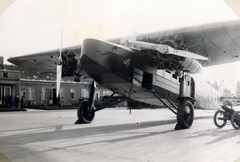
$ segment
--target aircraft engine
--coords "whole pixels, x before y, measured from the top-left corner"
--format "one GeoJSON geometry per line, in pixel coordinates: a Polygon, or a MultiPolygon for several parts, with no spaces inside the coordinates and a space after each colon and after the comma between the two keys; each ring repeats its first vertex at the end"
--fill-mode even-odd
{"type": "Polygon", "coordinates": [[[67,76],[73,76],[75,75],[74,71],[76,71],[77,67],[77,62],[79,61],[75,58],[75,54],[71,51],[64,51],[62,54],[62,77],[67,76]]]}
{"type": "Polygon", "coordinates": [[[158,65],[158,69],[167,69],[171,71],[182,71],[192,73],[198,73],[202,71],[203,70],[202,65],[198,62],[200,61],[191,58],[187,58],[171,55],[165,55],[155,51],[148,51],[149,55],[150,53],[151,60],[153,60],[153,63],[158,65]]]}
{"type": "MultiPolygon", "coordinates": [[[[202,71],[202,65],[198,62],[200,61],[191,58],[187,58],[168,54],[168,55],[160,53],[159,51],[149,50],[148,51],[149,55],[151,59],[152,59],[154,64],[157,64],[159,69],[167,69],[171,71],[183,71],[191,73],[198,73],[202,71]]],[[[188,51],[187,46],[184,42],[183,38],[179,35],[173,35],[169,34],[165,36],[158,38],[157,43],[167,45],[175,49],[184,50],[188,51]]]]}

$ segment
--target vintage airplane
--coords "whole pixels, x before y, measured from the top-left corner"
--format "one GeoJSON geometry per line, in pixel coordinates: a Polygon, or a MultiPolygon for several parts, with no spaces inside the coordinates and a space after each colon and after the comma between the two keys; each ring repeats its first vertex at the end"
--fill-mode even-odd
{"type": "MultiPolygon", "coordinates": [[[[59,91],[60,79],[66,76],[76,76],[76,81],[82,76],[93,78],[89,99],[82,102],[78,109],[78,119],[75,123],[90,123],[94,118],[96,112],[106,107],[104,102],[96,108],[93,103],[96,82],[114,92],[106,101],[108,101],[115,93],[131,99],[155,105],[165,105],[177,115],[177,124],[175,129],[190,128],[194,119],[194,105],[205,108],[213,106],[216,106],[217,98],[209,97],[208,102],[198,100],[199,95],[195,95],[195,86],[199,92],[206,87],[200,87],[189,74],[193,74],[201,72],[204,67],[239,61],[238,54],[240,50],[240,20],[208,24],[156,32],[115,39],[105,41],[90,38],[83,41],[82,45],[72,46],[72,47],[49,51],[17,57],[10,58],[8,61],[24,69],[39,72],[55,72],[57,63],[57,92],[59,91]],[[177,81],[174,81],[163,77],[165,72],[177,81]]],[[[204,95],[209,95],[207,91],[204,95]]]]}

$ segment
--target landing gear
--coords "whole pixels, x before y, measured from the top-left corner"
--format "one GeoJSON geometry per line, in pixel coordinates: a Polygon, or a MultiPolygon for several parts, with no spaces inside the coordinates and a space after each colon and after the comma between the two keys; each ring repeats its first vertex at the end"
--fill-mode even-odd
{"type": "Polygon", "coordinates": [[[77,113],[78,119],[75,123],[76,124],[78,124],[91,123],[94,118],[95,114],[95,112],[93,104],[88,101],[90,100],[85,100],[83,101],[82,101],[78,109],[77,113]]]}
{"type": "Polygon", "coordinates": [[[176,130],[181,129],[191,128],[194,118],[194,108],[193,104],[195,101],[194,97],[195,95],[195,83],[192,77],[188,75],[184,75],[184,72],[182,76],[180,79],[180,86],[179,95],[178,99],[180,103],[179,104],[177,112],[177,122],[178,122],[175,128],[176,130]]]}
{"type": "Polygon", "coordinates": [[[175,128],[175,130],[184,129],[190,128],[193,122],[194,117],[194,113],[193,104],[188,100],[184,100],[182,101],[181,101],[178,107],[177,116],[177,122],[178,122],[175,128]]]}
{"type": "Polygon", "coordinates": [[[98,111],[99,111],[107,107],[111,107],[111,106],[127,100],[127,98],[124,98],[115,102],[111,104],[106,103],[113,97],[115,93],[114,93],[110,96],[104,101],[102,103],[95,107],[93,103],[94,103],[94,94],[96,85],[97,84],[93,81],[91,85],[89,97],[89,100],[85,100],[81,102],[78,108],[77,114],[78,118],[78,120],[74,123],[76,124],[80,124],[91,123],[93,120],[95,116],[95,112],[98,111]]]}
{"type": "Polygon", "coordinates": [[[94,98],[94,94],[96,85],[97,84],[93,81],[90,88],[89,100],[85,100],[81,102],[78,108],[77,114],[78,118],[78,120],[74,123],[76,124],[91,123],[94,118],[95,114],[94,103],[93,105],[94,98]]]}

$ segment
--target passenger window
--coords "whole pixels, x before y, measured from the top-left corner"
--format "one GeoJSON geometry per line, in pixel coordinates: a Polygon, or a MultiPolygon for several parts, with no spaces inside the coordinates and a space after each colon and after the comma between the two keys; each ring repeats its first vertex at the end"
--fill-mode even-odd
{"type": "Polygon", "coordinates": [[[177,76],[174,72],[172,75],[173,78],[177,79],[177,76]]]}

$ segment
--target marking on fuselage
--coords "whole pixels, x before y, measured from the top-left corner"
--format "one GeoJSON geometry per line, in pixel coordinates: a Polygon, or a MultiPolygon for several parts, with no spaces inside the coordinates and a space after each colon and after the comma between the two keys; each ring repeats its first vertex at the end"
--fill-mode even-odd
{"type": "Polygon", "coordinates": [[[123,63],[128,67],[131,61],[130,57],[129,59],[124,60],[123,63]]]}

